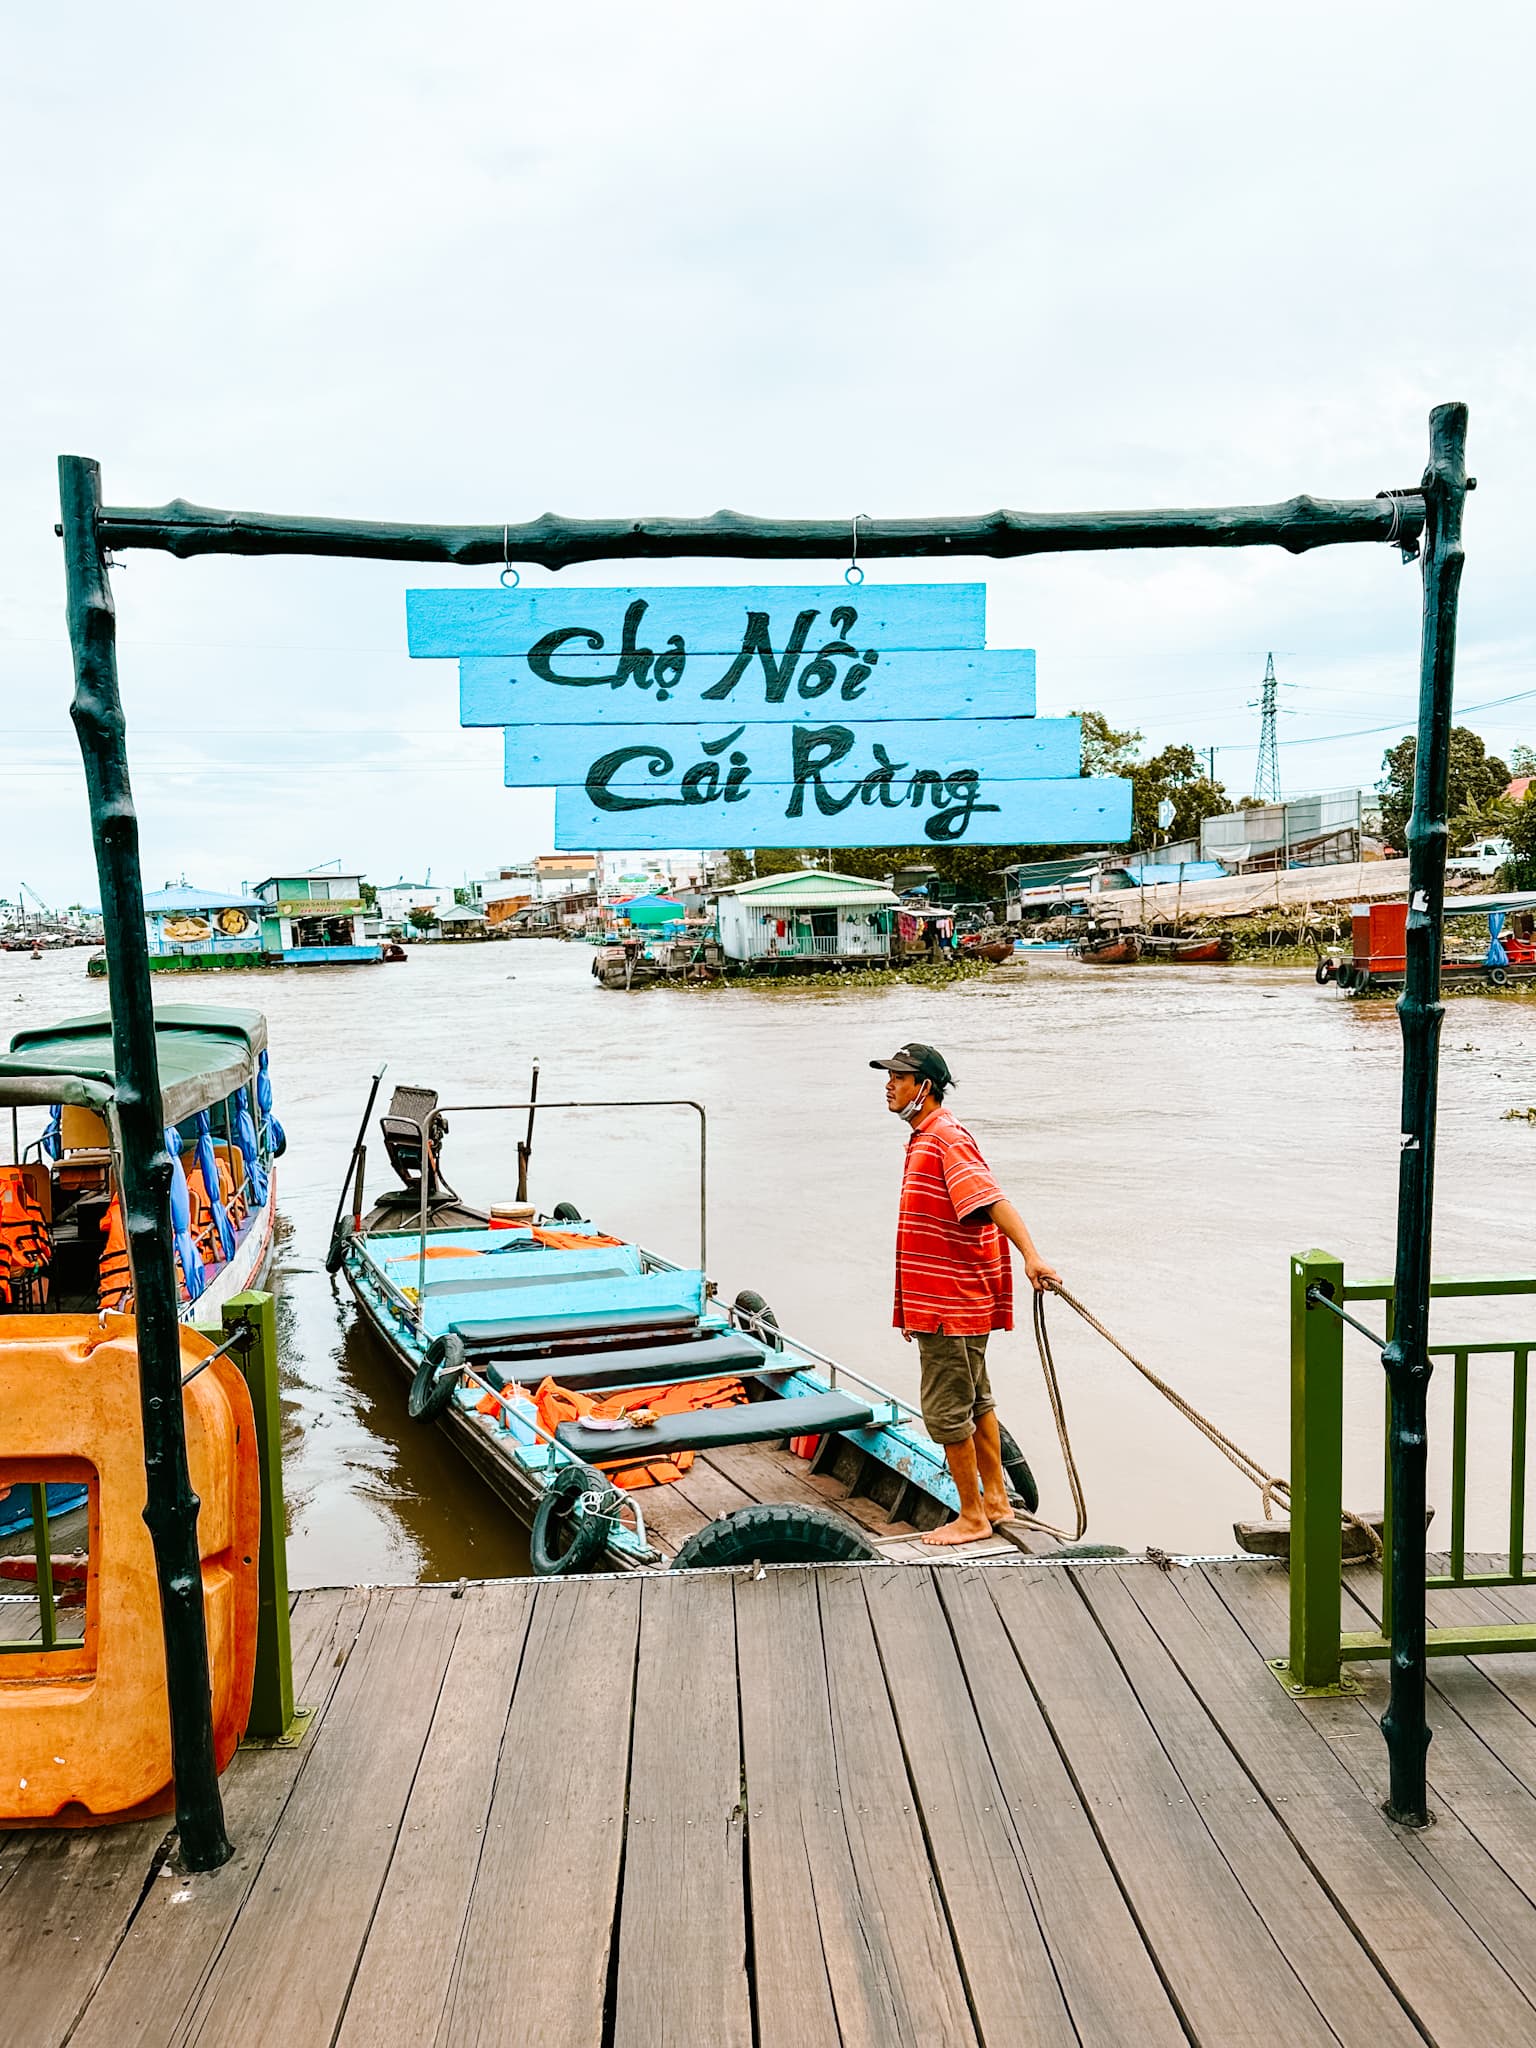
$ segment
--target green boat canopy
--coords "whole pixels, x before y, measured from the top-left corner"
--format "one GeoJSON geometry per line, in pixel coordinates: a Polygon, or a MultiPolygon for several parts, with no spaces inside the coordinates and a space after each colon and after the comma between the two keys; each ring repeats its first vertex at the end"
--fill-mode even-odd
{"type": "MultiPolygon", "coordinates": [[[[164,1124],[178,1123],[252,1081],[267,1038],[265,1017],[253,1009],[176,1004],[156,1011],[156,1038],[164,1124]]],[[[0,1056],[0,1106],[70,1104],[103,1111],[113,1104],[116,1072],[109,1013],[102,1012],[16,1033],[7,1054],[0,1056]]]]}

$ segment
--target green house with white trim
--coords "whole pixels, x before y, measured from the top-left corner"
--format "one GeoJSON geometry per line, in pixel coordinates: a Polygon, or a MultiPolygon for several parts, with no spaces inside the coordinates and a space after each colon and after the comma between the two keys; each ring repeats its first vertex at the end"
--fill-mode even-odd
{"type": "Polygon", "coordinates": [[[325,870],[268,877],[257,884],[253,893],[262,906],[262,950],[272,960],[285,964],[318,965],[376,962],[383,956],[380,944],[366,941],[364,933],[365,904],[362,895],[362,876],[325,870]]]}

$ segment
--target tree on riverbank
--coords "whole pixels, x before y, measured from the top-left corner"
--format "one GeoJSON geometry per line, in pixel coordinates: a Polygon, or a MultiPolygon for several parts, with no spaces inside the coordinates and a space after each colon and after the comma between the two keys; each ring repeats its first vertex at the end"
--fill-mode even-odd
{"type": "MultiPolygon", "coordinates": [[[[1488,832],[1504,832],[1508,825],[1508,809],[1503,795],[1511,779],[1510,768],[1501,758],[1489,755],[1483,739],[1469,728],[1453,726],[1449,742],[1448,811],[1451,849],[1488,832]]],[[[1417,738],[1410,734],[1384,753],[1380,790],[1383,839],[1399,853],[1406,849],[1408,824],[1412,803],[1417,738]]]]}
{"type": "Polygon", "coordinates": [[[1501,870],[1500,880],[1502,887],[1519,890],[1536,889],[1536,784],[1532,785],[1520,803],[1506,806],[1503,833],[1510,841],[1512,853],[1501,870]]]}
{"type": "Polygon", "coordinates": [[[1202,758],[1190,744],[1170,744],[1146,761],[1139,759],[1144,735],[1135,729],[1117,730],[1100,713],[1086,710],[1075,713],[1082,723],[1082,772],[1086,775],[1121,775],[1131,779],[1133,795],[1132,846],[1152,849],[1160,838],[1173,841],[1197,838],[1204,818],[1229,813],[1234,807],[1223,785],[1210,777],[1202,758]],[[1174,805],[1173,821],[1165,833],[1157,824],[1157,812],[1165,798],[1174,805]]]}
{"type": "MultiPolygon", "coordinates": [[[[1197,838],[1202,819],[1234,809],[1222,784],[1209,778],[1197,751],[1190,745],[1172,744],[1144,762],[1140,757],[1144,737],[1139,730],[1114,728],[1102,713],[1084,709],[1071,714],[1081,720],[1081,773],[1092,776],[1120,775],[1132,781],[1132,847],[1150,849],[1161,839],[1197,838]],[[1157,810],[1165,797],[1174,804],[1173,825],[1166,834],[1157,826],[1157,810]]],[[[828,866],[852,876],[882,878],[903,867],[927,866],[962,898],[987,899],[1001,895],[999,870],[1017,863],[1056,858],[1092,848],[1055,845],[937,845],[930,842],[904,847],[854,848],[823,852],[816,849],[762,849],[754,856],[738,848],[726,852],[730,882],[813,866],[828,866]]]]}

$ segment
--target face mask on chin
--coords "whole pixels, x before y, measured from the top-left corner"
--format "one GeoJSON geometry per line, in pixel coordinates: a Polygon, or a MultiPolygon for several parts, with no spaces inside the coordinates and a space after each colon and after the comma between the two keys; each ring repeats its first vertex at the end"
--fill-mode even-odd
{"type": "Polygon", "coordinates": [[[925,1081],[920,1090],[906,1106],[899,1110],[898,1114],[902,1120],[911,1123],[922,1111],[926,1105],[930,1094],[930,1084],[925,1081]]]}

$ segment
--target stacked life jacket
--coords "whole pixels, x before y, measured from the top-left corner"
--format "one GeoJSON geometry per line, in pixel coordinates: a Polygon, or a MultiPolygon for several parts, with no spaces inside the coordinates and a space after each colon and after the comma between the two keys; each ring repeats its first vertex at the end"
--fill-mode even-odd
{"type": "MultiPolygon", "coordinates": [[[[626,1388],[599,1401],[546,1377],[532,1397],[541,1426],[553,1437],[559,1423],[588,1418],[617,1419],[640,1407],[658,1414],[679,1414],[746,1403],[747,1392],[740,1378],[729,1377],[642,1388],[626,1388]]],[[[620,1488],[630,1490],[673,1482],[688,1473],[696,1454],[689,1449],[652,1456],[611,1461],[593,1460],[594,1466],[620,1488]]],[[[482,1413],[501,1405],[489,1397],[478,1404],[482,1413]]]]}
{"type": "Polygon", "coordinates": [[[18,1166],[0,1167],[0,1304],[11,1306],[19,1293],[25,1292],[29,1305],[40,1306],[41,1281],[45,1278],[52,1254],[52,1239],[46,1217],[24,1171],[18,1166]]]}
{"type": "MultiPolygon", "coordinates": [[[[105,1241],[98,1268],[98,1304],[101,1311],[131,1313],[133,1309],[132,1276],[120,1194],[114,1191],[101,1225],[105,1241]]],[[[180,1258],[172,1259],[177,1281],[178,1299],[184,1303],[189,1299],[189,1293],[180,1258]]]]}
{"type": "Polygon", "coordinates": [[[99,1265],[98,1296],[100,1309],[129,1313],[132,1305],[132,1277],[120,1196],[114,1192],[102,1222],[105,1241],[99,1265]]]}
{"type": "MultiPolygon", "coordinates": [[[[222,1264],[223,1256],[200,1164],[193,1153],[184,1162],[192,1215],[192,1233],[206,1265],[222,1264]]],[[[220,1201],[232,1230],[239,1231],[247,1212],[243,1198],[235,1193],[233,1177],[223,1155],[216,1152],[215,1161],[220,1201]]]]}

